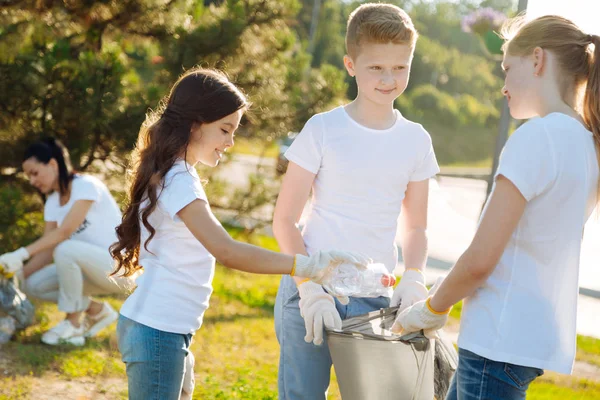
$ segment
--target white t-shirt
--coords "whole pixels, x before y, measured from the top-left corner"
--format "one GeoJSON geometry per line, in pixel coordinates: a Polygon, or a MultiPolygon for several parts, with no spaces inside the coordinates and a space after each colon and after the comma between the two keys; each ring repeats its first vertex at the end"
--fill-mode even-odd
{"type": "Polygon", "coordinates": [[[141,242],[139,261],[145,272],[136,280],[137,288],[122,306],[120,313],[130,319],[159,330],[175,333],[192,334],[201,327],[204,311],[209,307],[209,299],[212,292],[212,280],[214,275],[215,259],[193,235],[177,214],[183,208],[197,199],[208,201],[199,177],[194,167],[179,159],[165,176],[163,189],[159,191],[157,206],[147,220],[156,231],[146,250],[145,243],[150,234],[142,223],[141,242]]]}
{"type": "Polygon", "coordinates": [[[328,112],[312,116],[285,154],[286,158],[316,175],[312,189],[312,206],[303,231],[304,243],[309,254],[319,250],[336,249],[360,252],[383,264],[391,271],[396,267],[398,256],[395,240],[401,206],[409,182],[429,179],[439,171],[430,136],[421,125],[407,120],[396,110],[396,121],[390,129],[376,130],[362,126],[350,117],[342,106],[328,112]]]}
{"type": "Polygon", "coordinates": [[[61,206],[58,192],[54,192],[47,197],[44,210],[44,220],[48,222],[56,222],[59,227],[77,200],[88,200],[93,201],[92,205],[79,228],[71,235],[71,239],[80,241],[99,246],[108,250],[111,245],[117,241],[115,229],[121,222],[121,213],[117,204],[106,186],[98,179],[89,175],[77,174],[72,181],[70,198],[66,204],[61,206]]]}
{"type": "Polygon", "coordinates": [[[497,174],[505,176],[517,187],[527,201],[525,210],[496,268],[485,284],[466,300],[463,309],[458,346],[482,356],[497,361],[567,373],[571,373],[576,349],[576,321],[580,251],[584,225],[595,207],[599,171],[592,134],[576,120],[564,114],[553,113],[543,118],[536,118],[522,125],[509,139],[503,151],[497,174]]]}

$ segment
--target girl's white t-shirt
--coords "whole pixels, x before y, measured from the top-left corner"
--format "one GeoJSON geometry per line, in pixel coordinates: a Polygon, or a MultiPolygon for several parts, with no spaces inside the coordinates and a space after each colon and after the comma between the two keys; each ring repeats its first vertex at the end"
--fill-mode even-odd
{"type": "Polygon", "coordinates": [[[93,202],[82,223],[69,238],[91,244],[104,248],[108,251],[110,246],[117,241],[115,229],[121,222],[122,215],[117,204],[107,187],[98,179],[90,175],[76,174],[72,181],[70,197],[67,203],[61,206],[58,192],[54,192],[47,197],[44,209],[44,221],[49,222],[56,222],[59,227],[77,200],[88,200],[93,202]]]}
{"type": "Polygon", "coordinates": [[[159,189],[157,208],[148,216],[148,221],[157,232],[145,249],[145,243],[149,236],[149,231],[142,225],[139,263],[145,270],[136,280],[137,287],[123,305],[120,312],[126,317],[140,323],[165,332],[192,334],[201,327],[204,312],[208,308],[215,265],[215,259],[193,235],[176,213],[197,199],[208,201],[199,177],[194,167],[182,160],[178,160],[165,176],[163,189],[159,189]]]}
{"type": "Polygon", "coordinates": [[[361,125],[351,118],[342,106],[330,111],[315,115],[306,124],[285,154],[286,158],[316,175],[312,189],[312,206],[302,233],[308,255],[319,250],[336,249],[359,252],[367,255],[376,262],[383,263],[390,272],[395,269],[398,258],[396,243],[397,222],[409,182],[429,179],[439,171],[430,136],[421,125],[406,119],[395,109],[396,120],[393,126],[384,130],[371,129],[361,125]]]}
{"type": "Polygon", "coordinates": [[[553,113],[541,118],[533,119],[522,125],[509,139],[502,153],[497,175],[502,175],[510,180],[527,200],[526,208],[496,268],[485,284],[466,300],[462,311],[461,328],[458,343],[459,347],[495,361],[552,370],[562,373],[571,373],[576,350],[576,323],[580,251],[584,226],[596,204],[599,170],[592,134],[579,121],[560,113],[553,113]]]}

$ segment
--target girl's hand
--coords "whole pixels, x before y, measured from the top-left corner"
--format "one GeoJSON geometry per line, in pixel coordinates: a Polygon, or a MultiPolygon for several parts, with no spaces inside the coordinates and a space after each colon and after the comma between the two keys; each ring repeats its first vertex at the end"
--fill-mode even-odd
{"type": "Polygon", "coordinates": [[[295,268],[290,275],[309,278],[314,282],[320,284],[329,275],[332,270],[345,263],[354,265],[357,269],[362,270],[366,269],[368,264],[372,263],[372,260],[367,256],[357,253],[334,250],[328,251],[318,251],[310,256],[306,256],[298,254],[295,257],[295,268]]]}
{"type": "Polygon", "coordinates": [[[392,328],[392,332],[401,334],[405,334],[422,330],[428,333],[439,330],[446,324],[450,310],[439,311],[432,309],[429,304],[430,298],[418,302],[399,313],[392,328]]]}

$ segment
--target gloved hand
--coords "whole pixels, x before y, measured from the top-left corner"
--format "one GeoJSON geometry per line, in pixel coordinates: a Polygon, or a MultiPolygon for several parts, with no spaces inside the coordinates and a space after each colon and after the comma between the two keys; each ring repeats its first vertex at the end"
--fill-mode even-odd
{"type": "Polygon", "coordinates": [[[305,340],[308,344],[312,341],[315,345],[320,345],[323,341],[323,337],[324,327],[335,329],[341,329],[342,325],[341,318],[335,306],[335,302],[332,296],[325,292],[321,286],[310,281],[306,281],[298,286],[300,299],[299,303],[300,311],[305,323],[306,333],[305,340]]]}
{"type": "Polygon", "coordinates": [[[13,274],[21,269],[22,269],[24,261],[26,261],[30,256],[27,250],[23,247],[22,247],[15,251],[3,254],[0,257],[0,262],[3,266],[4,272],[9,274],[13,274]]]}
{"type": "Polygon", "coordinates": [[[181,395],[180,396],[180,400],[191,400],[192,398],[195,386],[195,381],[194,370],[195,358],[192,352],[190,350],[185,359],[185,365],[184,376],[181,395]]]}
{"type": "Polygon", "coordinates": [[[425,285],[425,276],[420,270],[408,269],[404,273],[400,282],[395,289],[391,300],[390,305],[393,307],[400,305],[398,312],[402,312],[403,310],[419,301],[426,299],[428,295],[428,291],[425,285]]]}
{"type": "Polygon", "coordinates": [[[347,263],[355,265],[359,269],[363,270],[373,261],[368,257],[358,253],[349,252],[334,250],[328,251],[319,251],[314,253],[310,256],[306,256],[298,254],[295,257],[295,267],[291,274],[293,276],[303,277],[311,279],[314,283],[322,283],[329,273],[343,263],[347,263]]]}
{"type": "Polygon", "coordinates": [[[406,334],[423,330],[425,331],[426,336],[430,337],[435,336],[435,332],[443,327],[447,321],[450,309],[440,312],[435,311],[429,306],[430,297],[425,300],[420,301],[409,307],[400,313],[399,313],[393,326],[391,331],[402,334],[406,334]]]}
{"type": "Polygon", "coordinates": [[[433,338],[437,336],[436,331],[442,328],[447,321],[451,308],[447,310],[440,312],[433,310],[429,305],[429,301],[436,292],[438,288],[442,283],[445,278],[439,277],[434,285],[428,292],[429,296],[424,300],[419,301],[412,305],[402,311],[398,311],[394,324],[391,330],[396,333],[405,334],[417,331],[423,329],[426,336],[433,338]]]}

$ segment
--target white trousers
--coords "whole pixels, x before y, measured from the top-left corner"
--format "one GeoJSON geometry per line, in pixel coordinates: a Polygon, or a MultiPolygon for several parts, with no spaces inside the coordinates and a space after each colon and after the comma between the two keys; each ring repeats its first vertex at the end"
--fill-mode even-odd
{"type": "Polygon", "coordinates": [[[90,295],[120,293],[129,290],[133,287],[132,280],[128,278],[118,277],[108,277],[113,270],[115,264],[108,250],[85,242],[73,240],[68,240],[59,244],[55,249],[53,255],[54,263],[46,266],[32,274],[24,283],[24,290],[27,295],[48,301],[57,303],[60,311],[70,313],[84,311],[90,306],[90,295]]]}

